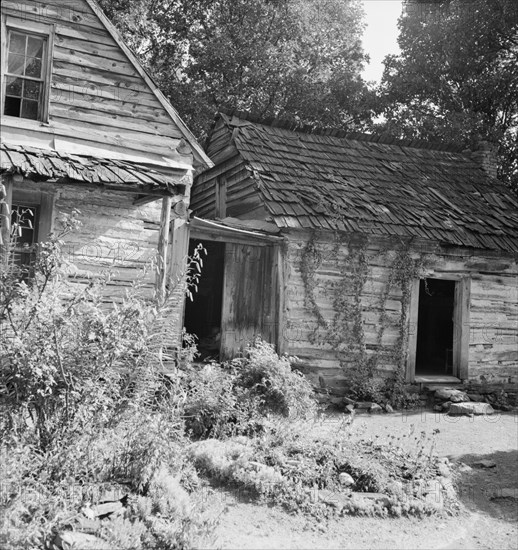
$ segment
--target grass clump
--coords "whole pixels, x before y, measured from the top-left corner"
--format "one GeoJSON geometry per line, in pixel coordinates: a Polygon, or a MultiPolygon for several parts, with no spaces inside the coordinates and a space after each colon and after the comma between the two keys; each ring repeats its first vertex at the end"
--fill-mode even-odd
{"type": "Polygon", "coordinates": [[[349,432],[327,433],[323,436],[316,435],[320,428],[317,423],[309,429],[307,423],[296,424],[288,420],[278,420],[269,424],[262,433],[251,437],[233,437],[223,441],[214,439],[193,443],[189,449],[189,454],[200,473],[258,499],[280,505],[289,511],[299,511],[318,517],[342,514],[389,516],[413,515],[423,516],[456,509],[456,500],[451,498],[439,506],[427,497],[427,486],[438,479],[438,459],[433,453],[433,440],[420,439],[416,447],[408,434],[409,450],[391,440],[384,442],[353,438],[349,432]],[[352,484],[344,486],[341,474],[349,474],[352,478],[352,484]],[[329,499],[329,492],[337,498],[329,499]],[[372,493],[379,495],[373,499],[372,493]]]}

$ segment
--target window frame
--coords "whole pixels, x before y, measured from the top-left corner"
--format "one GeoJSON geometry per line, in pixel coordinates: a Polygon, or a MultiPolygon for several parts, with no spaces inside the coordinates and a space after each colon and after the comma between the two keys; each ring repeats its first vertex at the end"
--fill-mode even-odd
{"type": "Polygon", "coordinates": [[[8,220],[2,220],[2,238],[5,247],[9,244],[11,239],[11,220],[13,205],[18,206],[35,207],[38,212],[36,223],[34,229],[34,245],[48,240],[53,229],[54,211],[56,195],[53,189],[45,188],[28,189],[26,183],[29,180],[24,180],[22,176],[16,175],[15,176],[5,177],[3,183],[5,187],[7,195],[5,201],[7,203],[9,211],[8,220]]]}
{"type": "Polygon", "coordinates": [[[21,120],[28,121],[39,124],[48,124],[49,120],[49,108],[51,92],[53,57],[53,53],[55,38],[55,25],[51,24],[44,24],[36,21],[28,20],[23,20],[10,16],[2,15],[1,29],[2,33],[1,42],[1,73],[0,92],[1,100],[0,109],[1,117],[10,120],[21,120]],[[8,63],[8,49],[9,39],[11,32],[20,33],[45,39],[45,47],[44,58],[42,62],[43,87],[38,112],[38,119],[33,119],[13,116],[4,114],[6,94],[6,82],[8,63]]]}

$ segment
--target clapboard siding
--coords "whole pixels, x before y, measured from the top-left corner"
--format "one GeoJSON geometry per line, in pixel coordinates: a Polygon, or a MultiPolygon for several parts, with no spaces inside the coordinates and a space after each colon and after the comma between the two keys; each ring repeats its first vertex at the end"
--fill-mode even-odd
{"type": "MultiPolygon", "coordinates": [[[[453,256],[450,250],[442,253],[423,254],[427,277],[466,277],[471,278],[468,374],[470,380],[518,382],[518,272],[516,262],[512,257],[508,259],[485,257],[483,251],[476,255],[457,252],[458,256],[453,256]],[[484,266],[485,273],[474,270],[472,266],[484,266]]],[[[299,357],[299,367],[317,384],[320,375],[330,386],[347,383],[347,365],[351,365],[350,358],[345,357],[345,370],[338,368],[337,354],[328,343],[311,343],[310,338],[315,331],[320,341],[326,337],[326,330],[318,327],[316,318],[306,306],[306,295],[301,270],[302,255],[308,239],[307,233],[293,232],[288,235],[287,260],[288,265],[284,335],[287,353],[299,357]]],[[[396,344],[398,337],[398,323],[401,311],[401,290],[392,288],[385,305],[388,322],[381,342],[383,350],[379,349],[378,332],[380,324],[381,304],[380,298],[389,279],[391,254],[386,247],[371,239],[366,251],[370,268],[361,298],[363,323],[367,355],[385,351],[378,365],[380,377],[389,375],[396,368],[387,353],[396,344]]],[[[314,295],[323,316],[330,323],[336,313],[333,306],[334,287],[339,284],[347,265],[348,246],[342,243],[336,250],[328,235],[316,244],[323,253],[323,260],[316,273],[316,286],[314,295]]]]}
{"type": "MultiPolygon", "coordinates": [[[[155,270],[149,269],[151,261],[156,260],[160,221],[161,205],[159,201],[137,207],[133,205],[134,195],[107,191],[100,193],[95,189],[82,189],[72,185],[66,185],[55,189],[54,226],[58,224],[59,217],[65,214],[71,214],[74,209],[80,209],[81,227],[67,236],[64,251],[72,266],[70,281],[79,287],[89,284],[93,278],[102,277],[109,271],[110,275],[105,291],[107,302],[111,303],[122,300],[131,286],[138,280],[142,283],[141,294],[146,297],[152,297],[156,289],[155,270]]],[[[176,293],[175,306],[168,317],[169,327],[180,325],[183,314],[183,290],[179,287],[176,293]]],[[[179,342],[180,332],[169,329],[166,334],[169,345],[176,346],[179,342]]]]}
{"type": "MultiPolygon", "coordinates": [[[[86,1],[72,0],[56,2],[22,0],[18,2],[7,0],[2,2],[2,12],[23,26],[24,21],[55,25],[52,71],[49,98],[49,124],[44,126],[28,121],[23,122],[35,134],[53,134],[66,139],[74,138],[98,147],[106,144],[110,146],[109,157],[115,148],[128,155],[133,151],[153,155],[154,161],[159,154],[184,165],[187,160],[176,152],[182,133],[129,59],[90,7],[86,1]]],[[[2,117],[5,139],[9,139],[9,127],[17,127],[18,120],[11,117],[2,117]]]]}
{"type": "Polygon", "coordinates": [[[250,172],[238,157],[232,157],[222,164],[200,175],[197,179],[191,195],[191,207],[197,217],[214,218],[216,214],[216,187],[220,178],[225,181],[227,198],[226,205],[226,216],[235,217],[241,217],[263,206],[257,194],[256,183],[251,176],[250,172]]]}

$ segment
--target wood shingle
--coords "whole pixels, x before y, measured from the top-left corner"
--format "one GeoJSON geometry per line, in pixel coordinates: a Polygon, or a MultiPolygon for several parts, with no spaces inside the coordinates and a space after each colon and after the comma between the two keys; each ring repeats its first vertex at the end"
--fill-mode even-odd
{"type": "MultiPolygon", "coordinates": [[[[208,155],[216,155],[231,143],[245,164],[255,175],[255,189],[267,212],[278,227],[327,228],[342,230],[346,227],[376,235],[415,236],[454,245],[518,252],[518,201],[504,184],[487,176],[483,169],[457,146],[427,143],[420,140],[410,142],[342,132],[306,132],[281,124],[269,125],[240,116],[220,114],[215,124],[219,136],[226,132],[227,139],[207,144],[208,155]]],[[[198,206],[195,186],[192,202],[195,211],[198,206]]]]}

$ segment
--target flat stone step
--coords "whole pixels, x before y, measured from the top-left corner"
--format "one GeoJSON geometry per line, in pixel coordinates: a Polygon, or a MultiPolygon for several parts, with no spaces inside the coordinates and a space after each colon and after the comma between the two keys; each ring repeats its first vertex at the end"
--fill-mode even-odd
{"type": "Polygon", "coordinates": [[[447,390],[449,389],[454,390],[458,390],[463,389],[463,388],[462,384],[456,385],[452,384],[448,384],[440,385],[435,384],[433,385],[426,385],[421,388],[427,391],[432,392],[439,390],[447,390]]]}
{"type": "Polygon", "coordinates": [[[453,384],[462,385],[462,381],[458,378],[454,376],[444,375],[420,375],[415,377],[415,383],[422,384],[438,384],[440,385],[445,384],[453,384]]]}

